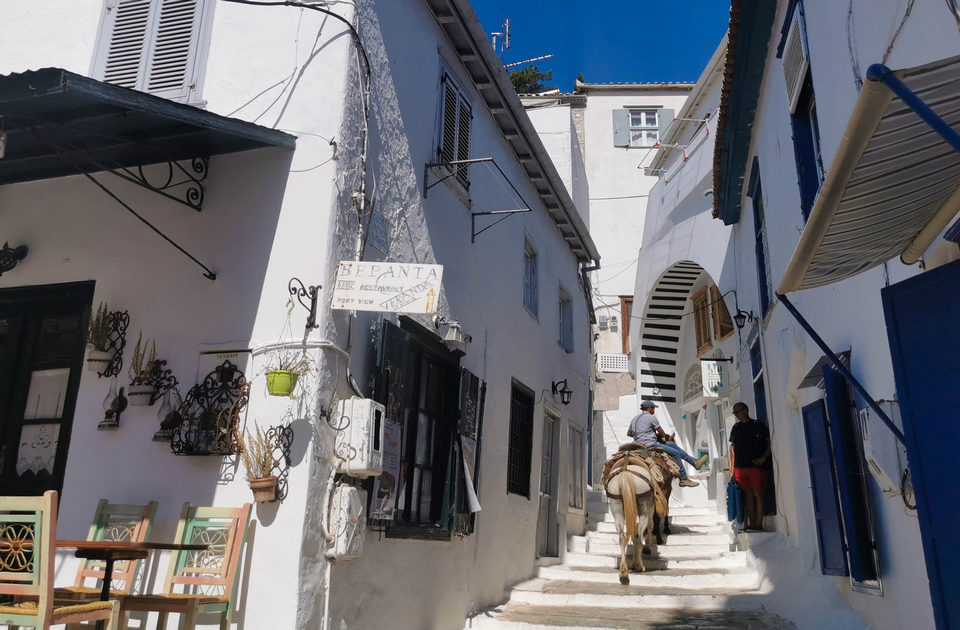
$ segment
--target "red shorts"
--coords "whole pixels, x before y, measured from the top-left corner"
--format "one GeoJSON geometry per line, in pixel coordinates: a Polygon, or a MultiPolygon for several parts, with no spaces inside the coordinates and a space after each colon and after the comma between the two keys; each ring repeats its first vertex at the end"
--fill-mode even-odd
{"type": "Polygon", "coordinates": [[[767,486],[767,471],[759,468],[734,468],[734,476],[739,485],[744,489],[761,490],[765,490],[767,486]]]}

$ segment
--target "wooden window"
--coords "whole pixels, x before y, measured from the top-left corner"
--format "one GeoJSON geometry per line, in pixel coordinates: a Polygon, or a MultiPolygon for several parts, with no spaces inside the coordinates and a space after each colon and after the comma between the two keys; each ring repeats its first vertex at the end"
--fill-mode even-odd
{"type": "Polygon", "coordinates": [[[525,239],[524,248],[523,291],[523,303],[532,315],[537,316],[538,312],[538,260],[537,251],[529,241],[525,239]]]}
{"type": "Polygon", "coordinates": [[[711,307],[715,338],[721,341],[731,335],[734,331],[734,325],[729,311],[717,286],[712,284],[711,289],[711,307]]]}
{"type": "MultiPolygon", "coordinates": [[[[472,116],[470,103],[462,89],[448,72],[444,72],[442,80],[441,109],[441,122],[438,143],[438,161],[447,163],[469,159],[470,153],[470,141],[472,116]]],[[[457,165],[455,179],[465,187],[469,187],[469,165],[457,165]]]]}
{"type": "Polygon", "coordinates": [[[692,295],[690,299],[693,303],[693,317],[695,329],[696,345],[696,354],[699,356],[712,349],[710,321],[709,300],[708,298],[707,287],[703,287],[692,295]]]}
{"type": "Polygon", "coordinates": [[[212,21],[212,3],[207,0],[105,0],[91,73],[93,77],[114,84],[146,92],[178,102],[198,102],[205,63],[207,41],[212,21]]]}
{"type": "Polygon", "coordinates": [[[568,470],[568,506],[577,509],[582,509],[585,488],[584,477],[584,447],[583,432],[578,428],[571,425],[568,429],[569,465],[568,470]]]}
{"type": "Polygon", "coordinates": [[[518,494],[530,498],[530,481],[533,435],[534,398],[531,392],[521,385],[514,383],[511,390],[511,407],[509,428],[507,493],[518,494]]]}
{"type": "Polygon", "coordinates": [[[620,310],[622,322],[621,330],[622,354],[630,354],[630,345],[629,338],[633,304],[633,297],[620,297],[620,310]]]}
{"type": "Polygon", "coordinates": [[[573,352],[574,348],[573,329],[573,314],[572,301],[569,295],[566,291],[561,288],[559,290],[559,302],[558,306],[559,314],[558,344],[568,353],[573,352]]]}

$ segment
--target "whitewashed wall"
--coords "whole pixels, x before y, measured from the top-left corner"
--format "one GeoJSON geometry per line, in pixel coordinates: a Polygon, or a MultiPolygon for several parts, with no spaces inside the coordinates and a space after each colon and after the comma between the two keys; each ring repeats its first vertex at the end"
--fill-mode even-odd
{"type": "MultiPolygon", "coordinates": [[[[761,329],[771,427],[778,463],[777,472],[781,531],[802,551],[811,567],[820,567],[800,409],[820,396],[816,389],[795,390],[796,383],[822,354],[783,307],[775,304],[761,329]]],[[[846,29],[848,7],[826,0],[806,0],[807,28],[824,166],[829,170],[857,96],[854,59],[862,76],[871,63],[881,62],[904,13],[904,2],[853,0],[851,26],[854,43],[852,60],[846,29]]],[[[896,394],[880,298],[880,288],[916,274],[918,270],[895,261],[837,284],[790,295],[791,300],[834,351],[851,349],[852,371],[875,399],[893,399],[896,394]]],[[[772,285],[777,287],[803,228],[782,65],[774,56],[786,5],[781,2],[774,28],[755,121],[750,155],[758,155],[766,215],[772,285]]],[[[899,497],[883,497],[872,479],[867,479],[879,548],[883,596],[853,592],[846,578],[822,578],[836,581],[848,603],[873,627],[933,627],[933,621],[916,513],[906,511],[899,497]]],[[[916,3],[885,63],[893,69],[913,66],[960,53],[960,43],[955,20],[942,3],[916,3]]],[[[737,265],[741,308],[758,312],[751,203],[744,198],[742,215],[734,230],[737,265]]],[[[892,440],[885,429],[880,429],[885,440],[892,440]]]]}

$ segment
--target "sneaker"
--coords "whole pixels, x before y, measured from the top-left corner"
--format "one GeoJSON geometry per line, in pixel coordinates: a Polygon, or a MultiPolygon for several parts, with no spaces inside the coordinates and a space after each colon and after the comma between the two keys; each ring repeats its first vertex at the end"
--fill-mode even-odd
{"type": "Polygon", "coordinates": [[[694,468],[699,471],[706,463],[708,461],[709,455],[705,454],[693,461],[694,468]]]}
{"type": "Polygon", "coordinates": [[[691,480],[687,478],[684,478],[679,480],[679,486],[684,487],[696,487],[700,485],[698,482],[691,480]]]}

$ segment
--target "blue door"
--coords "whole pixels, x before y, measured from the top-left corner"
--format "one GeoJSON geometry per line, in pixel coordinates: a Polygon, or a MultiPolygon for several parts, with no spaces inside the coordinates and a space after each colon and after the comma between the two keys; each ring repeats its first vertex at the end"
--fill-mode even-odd
{"type": "Polygon", "coordinates": [[[957,394],[960,387],[960,260],[888,287],[881,291],[908,455],[916,496],[925,559],[937,628],[960,629],[960,508],[960,485],[956,478],[956,461],[960,437],[960,421],[956,418],[957,394]]]}

